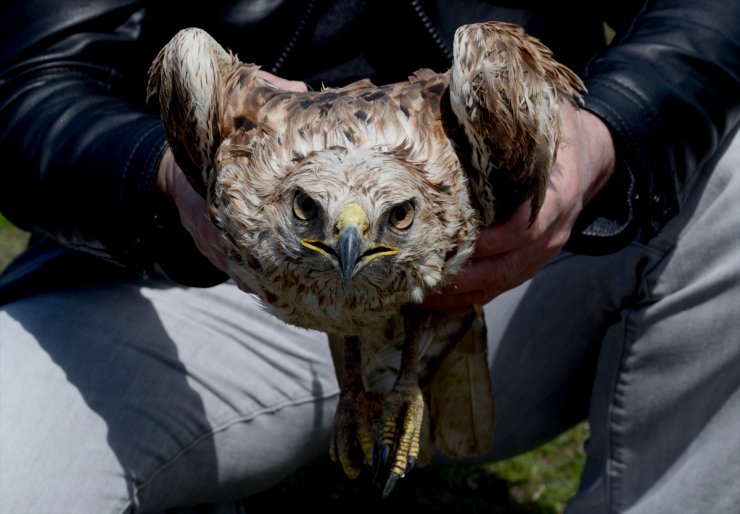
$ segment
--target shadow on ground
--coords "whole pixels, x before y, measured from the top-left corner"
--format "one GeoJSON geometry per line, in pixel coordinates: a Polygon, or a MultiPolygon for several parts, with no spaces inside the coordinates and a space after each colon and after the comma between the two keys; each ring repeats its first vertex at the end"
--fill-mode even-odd
{"type": "Polygon", "coordinates": [[[477,466],[435,466],[413,470],[408,476],[400,480],[388,498],[381,499],[381,484],[373,483],[371,477],[362,475],[354,481],[342,475],[337,465],[326,458],[302,469],[272,489],[244,500],[246,512],[276,512],[302,505],[318,509],[322,514],[335,513],[371,514],[416,513],[475,513],[506,514],[556,514],[560,511],[552,506],[531,502],[520,503],[513,498],[506,480],[477,466]]]}

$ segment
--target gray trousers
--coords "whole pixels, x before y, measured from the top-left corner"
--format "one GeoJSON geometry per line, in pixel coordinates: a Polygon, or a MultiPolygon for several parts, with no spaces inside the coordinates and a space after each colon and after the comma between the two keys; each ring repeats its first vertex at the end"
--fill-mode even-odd
{"type": "MultiPolygon", "coordinates": [[[[155,511],[188,503],[223,502],[263,490],[327,450],[338,391],[325,337],[317,333],[289,327],[264,314],[254,300],[229,283],[209,289],[189,289],[151,282],[115,283],[39,294],[4,306],[0,312],[0,513],[101,513],[155,511]]],[[[489,459],[500,459],[531,449],[587,417],[592,428],[580,490],[567,506],[568,513],[720,514],[740,512],[740,137],[735,140],[712,174],[697,185],[681,213],[648,245],[635,243],[612,255],[593,257],[562,253],[530,282],[497,298],[487,306],[491,367],[498,408],[495,448],[489,459]]]]}

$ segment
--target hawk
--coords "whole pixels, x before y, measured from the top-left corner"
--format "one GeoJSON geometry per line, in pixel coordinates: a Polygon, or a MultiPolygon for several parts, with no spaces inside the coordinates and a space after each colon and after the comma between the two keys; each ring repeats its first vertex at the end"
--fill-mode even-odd
{"type": "Polygon", "coordinates": [[[424,297],[450,283],[470,258],[481,227],[504,220],[520,203],[531,199],[531,219],[538,215],[560,140],[559,100],[579,102],[584,85],[572,71],[555,61],[549,49],[518,26],[499,22],[464,25],[455,32],[452,68],[442,73],[421,68],[403,82],[377,86],[366,79],[343,87],[303,92],[286,91],[260,76],[257,65],[243,62],[198,27],[180,30],[160,52],[150,67],[147,98],[156,98],[172,153],[195,189],[206,198],[214,222],[219,229],[232,274],[258,296],[268,311],[287,323],[327,332],[340,388],[330,453],[352,479],[367,465],[383,474],[385,496],[416,463],[426,463],[434,451],[456,459],[485,452],[492,444],[495,410],[486,353],[486,330],[481,307],[457,313],[427,311],[419,306],[424,297]]]}

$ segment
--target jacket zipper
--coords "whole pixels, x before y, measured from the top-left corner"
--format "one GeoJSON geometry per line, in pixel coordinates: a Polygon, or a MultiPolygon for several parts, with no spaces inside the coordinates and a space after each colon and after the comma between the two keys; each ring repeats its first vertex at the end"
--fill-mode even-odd
{"type": "Polygon", "coordinates": [[[305,29],[307,22],[313,11],[315,4],[315,0],[308,0],[302,16],[292,35],[278,59],[275,62],[270,69],[270,72],[277,75],[289,55],[293,50],[299,38],[305,29]]]}
{"type": "MultiPolygon", "coordinates": [[[[277,75],[288,57],[293,50],[299,38],[302,34],[311,15],[315,6],[316,0],[308,0],[302,16],[296,28],[281,54],[269,70],[272,73],[277,75]]],[[[421,4],[420,0],[412,0],[411,4],[415,12],[430,35],[436,44],[448,60],[452,60],[453,54],[426,12],[421,4]]]]}
{"type": "Polygon", "coordinates": [[[453,54],[430,19],[430,18],[422,6],[420,0],[412,0],[411,4],[417,14],[425,27],[435,42],[442,51],[449,61],[453,59],[453,54]]]}

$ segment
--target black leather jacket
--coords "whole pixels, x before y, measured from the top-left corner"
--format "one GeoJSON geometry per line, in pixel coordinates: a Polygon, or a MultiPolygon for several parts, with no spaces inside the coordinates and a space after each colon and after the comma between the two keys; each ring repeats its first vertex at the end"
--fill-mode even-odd
{"type": "Polygon", "coordinates": [[[448,69],[453,30],[462,23],[494,19],[518,22],[553,49],[557,58],[582,74],[589,90],[585,105],[608,122],[617,140],[619,168],[608,188],[582,215],[568,247],[578,252],[607,253],[620,247],[637,235],[648,240],[675,214],[702,167],[722,145],[740,118],[740,1],[686,0],[623,1],[600,7],[579,2],[400,0],[214,0],[195,9],[169,0],[148,1],[10,0],[3,3],[0,23],[0,211],[15,224],[36,234],[37,245],[0,278],[0,299],[60,278],[60,261],[84,270],[87,276],[111,272],[90,254],[141,274],[160,269],[179,282],[205,286],[225,279],[200,256],[178,223],[174,211],[157,194],[153,182],[165,141],[157,114],[145,106],[146,70],[157,52],[180,27],[201,26],[241,57],[287,78],[302,79],[314,85],[337,85],[368,76],[380,83],[401,80],[418,67],[448,69]],[[604,20],[618,32],[614,43],[606,47],[603,34],[604,20]]]}

